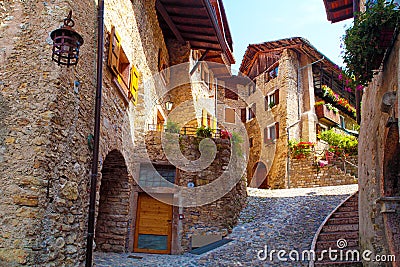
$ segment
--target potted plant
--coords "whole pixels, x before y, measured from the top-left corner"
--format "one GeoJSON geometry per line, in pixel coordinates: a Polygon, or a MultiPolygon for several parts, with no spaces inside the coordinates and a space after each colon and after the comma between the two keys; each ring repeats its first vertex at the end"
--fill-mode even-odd
{"type": "Polygon", "coordinates": [[[167,121],[167,123],[166,127],[165,132],[172,133],[179,133],[180,131],[180,129],[179,124],[176,123],[171,121],[167,121]]]}
{"type": "Polygon", "coordinates": [[[345,49],[343,59],[347,67],[345,72],[348,77],[354,77],[358,84],[365,86],[372,80],[375,70],[379,69],[381,63],[387,48],[392,44],[393,34],[399,23],[399,12],[396,5],[391,1],[390,3],[385,0],[378,0],[373,4],[369,4],[366,11],[360,14],[354,21],[353,26],[346,30],[343,40],[345,49]]]}
{"type": "Polygon", "coordinates": [[[211,138],[212,136],[213,131],[210,127],[206,127],[202,126],[198,128],[197,128],[196,132],[196,136],[198,137],[205,138],[211,138]]]}

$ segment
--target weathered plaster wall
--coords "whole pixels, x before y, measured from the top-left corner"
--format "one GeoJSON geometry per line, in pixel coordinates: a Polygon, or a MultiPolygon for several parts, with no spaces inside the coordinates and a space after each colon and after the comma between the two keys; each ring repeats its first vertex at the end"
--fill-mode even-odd
{"type": "MultiPolygon", "coordinates": [[[[359,188],[360,192],[359,199],[360,225],[360,245],[363,250],[369,249],[375,254],[388,254],[387,250],[388,246],[385,239],[383,218],[380,212],[382,206],[375,201],[383,195],[383,177],[384,147],[388,130],[385,125],[389,117],[387,113],[382,113],[380,109],[382,97],[384,93],[392,91],[398,91],[399,85],[399,58],[400,42],[398,37],[388,59],[383,63],[384,71],[378,74],[368,88],[366,88],[362,101],[362,118],[359,142],[359,188]]],[[[365,263],[366,266],[375,266],[374,263],[365,263]]]]}

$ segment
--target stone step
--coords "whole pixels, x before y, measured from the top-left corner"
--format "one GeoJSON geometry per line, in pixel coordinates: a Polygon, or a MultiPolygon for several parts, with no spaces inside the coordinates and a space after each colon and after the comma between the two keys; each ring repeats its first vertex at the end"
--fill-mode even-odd
{"type": "Polygon", "coordinates": [[[359,222],[359,218],[357,217],[344,217],[340,218],[331,218],[327,223],[327,225],[331,225],[346,224],[358,224],[359,222]]]}
{"type": "Polygon", "coordinates": [[[322,232],[337,232],[354,231],[358,231],[359,227],[359,225],[357,224],[347,224],[343,225],[326,225],[322,228],[322,232]]]}
{"type": "Polygon", "coordinates": [[[341,212],[337,211],[333,214],[332,214],[331,218],[358,218],[359,214],[358,215],[358,211],[349,211],[341,212]]]}
{"type": "Polygon", "coordinates": [[[321,241],[336,241],[339,239],[344,239],[349,240],[354,239],[358,239],[358,231],[347,231],[343,232],[332,232],[320,233],[320,235],[318,237],[318,242],[321,241]]]}
{"type": "MultiPolygon", "coordinates": [[[[329,248],[337,250],[338,248],[337,244],[338,246],[337,241],[318,241],[316,247],[316,249],[317,251],[325,249],[329,249],[329,248]]],[[[348,245],[344,248],[347,250],[349,249],[351,250],[355,249],[358,250],[359,248],[359,244],[358,239],[349,239],[343,238],[346,240],[347,244],[348,245]]]]}
{"type": "Polygon", "coordinates": [[[342,266],[349,267],[362,267],[363,265],[361,261],[352,262],[346,261],[337,261],[335,262],[316,262],[315,261],[314,266],[334,267],[344,267],[342,266]]]}
{"type": "MultiPolygon", "coordinates": [[[[354,206],[340,206],[342,207],[338,208],[337,212],[351,212],[357,210],[354,206]]],[[[357,207],[358,209],[358,206],[357,207]]]]}

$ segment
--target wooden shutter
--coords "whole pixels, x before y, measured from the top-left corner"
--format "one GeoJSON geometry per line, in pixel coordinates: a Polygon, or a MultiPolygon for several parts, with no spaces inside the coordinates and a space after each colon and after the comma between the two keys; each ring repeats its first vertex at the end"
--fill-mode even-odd
{"type": "Polygon", "coordinates": [[[251,118],[255,118],[256,114],[256,103],[253,103],[250,110],[251,114],[251,118]]]}
{"type": "Polygon", "coordinates": [[[264,143],[267,143],[269,138],[268,137],[268,130],[269,130],[267,126],[265,129],[264,127],[264,143]]]}
{"type": "Polygon", "coordinates": [[[278,105],[279,103],[279,90],[278,88],[275,92],[275,105],[278,105]]]}
{"type": "Polygon", "coordinates": [[[276,139],[279,139],[279,122],[276,122],[275,125],[275,133],[276,139]]]}
{"type": "Polygon", "coordinates": [[[130,76],[129,97],[131,100],[131,97],[134,104],[135,106],[137,103],[138,98],[139,80],[139,74],[135,66],[132,66],[130,76]]]}
{"type": "Polygon", "coordinates": [[[241,111],[241,120],[244,124],[246,121],[246,108],[242,108],[241,111]]]}
{"type": "Polygon", "coordinates": [[[119,75],[118,67],[119,65],[120,51],[121,49],[120,38],[117,32],[116,31],[114,26],[112,26],[111,30],[110,41],[108,59],[108,64],[111,69],[115,75],[119,75]]]}

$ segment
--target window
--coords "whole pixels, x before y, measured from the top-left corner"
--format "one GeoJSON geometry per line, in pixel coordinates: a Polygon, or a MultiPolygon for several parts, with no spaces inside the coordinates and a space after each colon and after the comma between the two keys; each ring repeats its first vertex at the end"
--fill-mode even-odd
{"type": "Polygon", "coordinates": [[[249,140],[249,146],[250,148],[253,147],[254,144],[253,137],[250,137],[249,140]]]}
{"type": "Polygon", "coordinates": [[[225,108],[225,122],[230,123],[235,123],[235,109],[227,108],[225,108]]]}
{"type": "Polygon", "coordinates": [[[144,164],[140,166],[139,185],[145,187],[173,187],[170,183],[174,184],[176,176],[176,169],[174,166],[166,165],[156,165],[144,164]]]}
{"type": "Polygon", "coordinates": [[[340,127],[344,129],[346,128],[346,124],[345,119],[343,116],[340,116],[340,127]]]}
{"type": "Polygon", "coordinates": [[[120,91],[128,100],[132,100],[136,106],[137,100],[139,74],[135,67],[131,65],[121,45],[121,39],[116,31],[114,26],[112,26],[110,38],[110,42],[108,58],[108,65],[111,69],[114,76],[113,81],[117,86],[120,91]]]}
{"type": "Polygon", "coordinates": [[[248,120],[253,120],[251,119],[255,118],[256,114],[256,103],[253,103],[248,109],[248,120]]]}
{"type": "Polygon", "coordinates": [[[267,142],[273,141],[279,138],[279,123],[277,122],[273,124],[272,124],[264,129],[264,143],[269,143],[267,142]]]}
{"type": "Polygon", "coordinates": [[[277,89],[270,94],[265,97],[265,110],[271,109],[273,107],[279,104],[279,89],[277,89]]]}
{"type": "Polygon", "coordinates": [[[253,83],[251,83],[247,85],[248,89],[248,95],[250,95],[254,93],[255,93],[256,89],[256,85],[253,83]]]}
{"type": "Polygon", "coordinates": [[[247,111],[246,113],[247,109],[246,108],[242,108],[244,109],[241,109],[241,120],[244,124],[246,121],[246,115],[247,111]]]}
{"type": "Polygon", "coordinates": [[[214,77],[212,72],[205,66],[208,66],[204,63],[202,63],[201,74],[201,78],[210,90],[212,90],[213,89],[214,77]]]}

